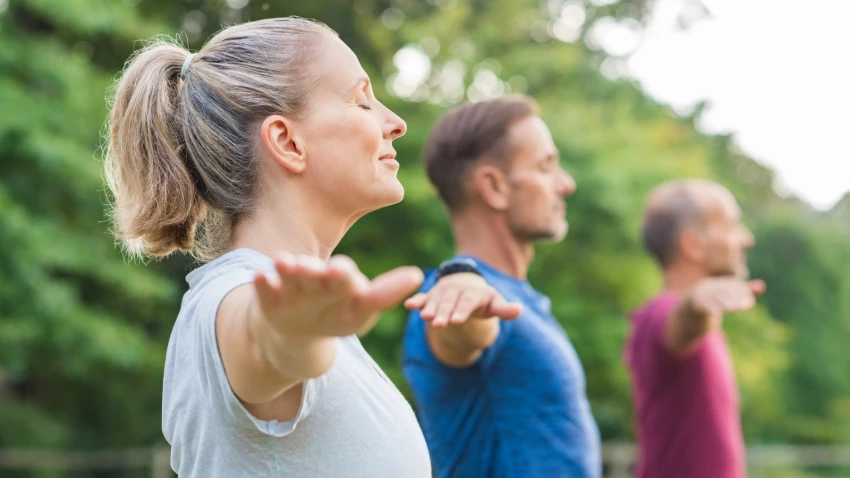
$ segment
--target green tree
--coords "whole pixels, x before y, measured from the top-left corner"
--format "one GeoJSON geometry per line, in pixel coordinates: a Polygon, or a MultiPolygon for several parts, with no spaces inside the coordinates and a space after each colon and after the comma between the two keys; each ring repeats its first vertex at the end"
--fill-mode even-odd
{"type": "Polygon", "coordinates": [[[792,358],[790,368],[781,380],[785,419],[773,428],[771,438],[801,442],[847,442],[850,438],[850,353],[847,347],[847,338],[850,334],[850,277],[846,266],[850,261],[850,237],[837,228],[791,217],[773,219],[761,225],[756,236],[760,246],[752,253],[753,271],[768,281],[770,292],[764,299],[771,314],[793,330],[793,338],[789,345],[789,354],[792,358]]]}
{"type": "Polygon", "coordinates": [[[100,142],[99,131],[106,114],[104,95],[119,64],[110,48],[125,41],[118,55],[130,53],[131,39],[152,34],[159,25],[141,19],[129,5],[119,2],[67,2],[59,9],[53,1],[13,1],[0,15],[0,174],[0,336],[0,447],[17,446],[97,447],[158,441],[159,402],[156,391],[161,389],[161,370],[170,323],[162,317],[172,317],[178,302],[178,287],[154,270],[125,262],[107,231],[103,209],[104,199],[101,166],[96,154],[100,142]]]}

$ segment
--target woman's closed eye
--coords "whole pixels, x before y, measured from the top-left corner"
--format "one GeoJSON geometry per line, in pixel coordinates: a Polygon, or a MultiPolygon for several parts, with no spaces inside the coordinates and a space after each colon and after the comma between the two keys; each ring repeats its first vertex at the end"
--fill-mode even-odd
{"type": "Polygon", "coordinates": [[[365,94],[361,92],[361,93],[357,95],[356,102],[357,106],[367,111],[372,110],[371,106],[369,106],[368,101],[368,99],[365,94]]]}

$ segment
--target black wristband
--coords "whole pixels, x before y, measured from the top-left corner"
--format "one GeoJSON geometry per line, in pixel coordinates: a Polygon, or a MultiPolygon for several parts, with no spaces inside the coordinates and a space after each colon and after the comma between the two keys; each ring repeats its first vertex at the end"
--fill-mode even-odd
{"type": "Polygon", "coordinates": [[[472,259],[464,258],[453,258],[444,262],[438,267],[437,276],[437,280],[448,275],[460,273],[472,273],[480,276],[482,275],[476,264],[472,259]]]}

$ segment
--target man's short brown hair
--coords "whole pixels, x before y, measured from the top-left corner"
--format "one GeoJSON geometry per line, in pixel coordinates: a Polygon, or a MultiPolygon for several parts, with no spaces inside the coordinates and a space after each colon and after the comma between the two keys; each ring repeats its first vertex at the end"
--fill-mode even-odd
{"type": "Polygon", "coordinates": [[[440,118],[426,141],[424,149],[424,162],[427,175],[445,204],[450,211],[457,211],[465,205],[467,200],[464,184],[465,177],[471,165],[485,157],[498,161],[506,159],[512,149],[507,137],[507,131],[511,124],[520,119],[538,114],[538,105],[528,97],[516,95],[479,102],[462,104],[451,109],[440,118]]]}

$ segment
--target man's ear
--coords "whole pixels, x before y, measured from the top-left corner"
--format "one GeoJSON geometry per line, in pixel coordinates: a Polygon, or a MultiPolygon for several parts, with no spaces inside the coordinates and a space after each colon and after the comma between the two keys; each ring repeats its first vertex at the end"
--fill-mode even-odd
{"type": "Polygon", "coordinates": [[[303,143],[295,133],[293,121],[278,115],[272,115],[265,119],[261,126],[260,132],[261,140],[261,146],[274,162],[295,174],[300,174],[306,167],[307,158],[303,143]]]}
{"type": "Polygon", "coordinates": [[[682,258],[690,262],[701,263],[705,260],[705,239],[702,233],[696,227],[686,227],[679,236],[678,245],[678,255],[682,258]]]}
{"type": "Polygon", "coordinates": [[[510,198],[510,187],[506,175],[500,168],[490,164],[483,164],[474,168],[472,172],[472,185],[474,189],[481,198],[483,202],[493,209],[499,211],[507,209],[510,198]]]}

